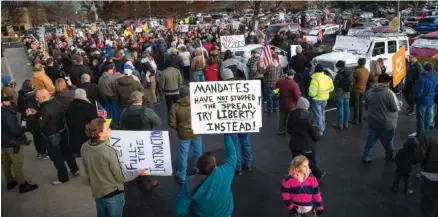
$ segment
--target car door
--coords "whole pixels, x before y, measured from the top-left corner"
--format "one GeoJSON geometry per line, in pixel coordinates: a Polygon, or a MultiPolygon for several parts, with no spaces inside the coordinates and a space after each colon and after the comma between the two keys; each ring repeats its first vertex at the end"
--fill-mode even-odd
{"type": "MultiPolygon", "coordinates": [[[[376,60],[380,58],[381,58],[385,61],[387,60],[384,59],[388,59],[388,58],[386,54],[386,49],[387,45],[385,41],[374,41],[372,51],[372,55],[371,60],[376,60]]],[[[385,66],[386,66],[386,62],[385,62],[385,66]]],[[[368,60],[367,63],[369,63],[368,60]]]]}
{"type": "Polygon", "coordinates": [[[397,41],[395,40],[388,40],[387,43],[387,56],[385,60],[384,58],[384,63],[387,68],[387,70],[386,70],[388,74],[392,74],[392,59],[393,55],[397,52],[399,48],[398,49],[397,41]]]}
{"type": "Polygon", "coordinates": [[[288,66],[287,53],[287,52],[282,50],[282,49],[275,47],[274,48],[274,49],[279,58],[279,64],[280,64],[282,68],[286,68],[288,66]]]}

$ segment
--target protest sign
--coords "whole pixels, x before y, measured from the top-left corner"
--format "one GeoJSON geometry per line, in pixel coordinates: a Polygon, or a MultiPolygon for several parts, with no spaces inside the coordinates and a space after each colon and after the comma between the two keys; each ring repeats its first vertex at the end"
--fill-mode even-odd
{"type": "Polygon", "coordinates": [[[136,33],[140,33],[144,30],[140,27],[136,27],[135,30],[136,33]]]}
{"type": "Polygon", "coordinates": [[[291,45],[290,48],[291,53],[291,57],[295,56],[297,53],[296,52],[296,48],[300,46],[301,45],[291,45]]]}
{"type": "Polygon", "coordinates": [[[70,36],[69,38],[68,36],[67,41],[68,46],[73,46],[73,40],[70,36]]]}
{"type": "Polygon", "coordinates": [[[185,24],[181,25],[180,26],[180,32],[188,32],[189,30],[189,25],[185,24]]]}
{"type": "Polygon", "coordinates": [[[258,132],[262,125],[262,107],[261,103],[262,98],[260,84],[260,80],[243,80],[241,81],[198,82],[190,82],[190,89],[191,117],[192,129],[195,134],[213,134],[253,132],[258,132]]]}
{"type": "Polygon", "coordinates": [[[172,165],[170,148],[169,135],[167,131],[111,131],[110,145],[116,150],[121,167],[124,172],[133,172],[142,169],[148,169],[151,175],[172,176],[172,165]]]}
{"type": "Polygon", "coordinates": [[[245,42],[245,36],[243,35],[230,35],[228,36],[220,36],[221,51],[224,52],[227,50],[229,50],[233,51],[240,48],[244,47],[246,45],[245,42]]]}

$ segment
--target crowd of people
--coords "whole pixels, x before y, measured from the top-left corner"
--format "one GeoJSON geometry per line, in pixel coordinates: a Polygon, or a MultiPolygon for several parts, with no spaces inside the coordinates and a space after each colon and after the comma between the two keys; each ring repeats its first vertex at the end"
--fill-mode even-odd
{"type": "Polygon", "coordinates": [[[413,55],[408,66],[404,94],[409,105],[408,115],[417,114],[417,136],[409,139],[401,150],[396,153],[393,142],[397,126],[398,115],[402,108],[402,104],[390,87],[392,80],[381,61],[372,61],[368,72],[365,59],[359,59],[357,68],[349,69],[341,59],[336,65],[339,71],[333,81],[322,66],[316,64],[314,74],[308,74],[310,59],[305,55],[306,47],[297,46],[295,56],[290,59],[290,67],[284,69],[280,66],[277,54],[272,50],[272,64],[266,66],[260,53],[253,52],[247,64],[249,71],[247,75],[237,69],[237,61],[232,51],[228,50],[222,54],[218,46],[218,39],[207,32],[193,33],[191,37],[181,38],[166,31],[158,31],[153,34],[132,34],[125,38],[110,34],[104,34],[104,41],[97,34],[75,39],[74,46],[68,44],[65,38],[50,37],[40,46],[27,43],[33,67],[32,79],[25,80],[17,93],[11,76],[2,76],[2,164],[8,189],[12,189],[19,183],[20,193],[36,190],[39,186],[25,182],[22,165],[24,159],[22,145],[28,145],[30,141],[24,136],[24,132],[31,132],[38,159],[52,159],[59,178],[53,181],[52,185],[66,185],[71,177],[81,175],[75,159],[81,157],[96,205],[98,216],[122,216],[124,203],[124,183],[128,175],[136,178],[146,191],[158,186],[158,181],[151,178],[147,170],[143,169],[133,173],[125,173],[121,170],[116,152],[107,144],[112,129],[139,131],[151,131],[164,122],[155,112],[156,105],[164,101],[167,107],[167,124],[178,133],[179,152],[178,163],[174,178],[182,186],[173,206],[177,215],[191,215],[203,217],[217,216],[226,217],[232,215],[234,207],[231,186],[234,177],[252,169],[252,159],[250,135],[244,132],[224,135],[225,147],[227,154],[224,164],[218,166],[214,155],[210,152],[203,153],[202,135],[194,135],[191,124],[190,93],[187,83],[239,80],[260,80],[267,115],[278,113],[278,135],[290,135],[291,166],[283,179],[281,196],[291,216],[298,217],[323,215],[324,208],[318,182],[325,174],[318,166],[316,160],[316,143],[325,137],[325,109],[334,91],[339,121],[332,126],[340,130],[347,130],[350,122],[354,125],[362,124],[365,117],[368,126],[367,137],[362,159],[364,164],[372,162],[372,150],[378,138],[386,151],[386,162],[397,162],[392,190],[396,192],[401,178],[404,182],[406,195],[413,192],[409,181],[413,164],[422,164],[422,216],[432,217],[438,192],[438,142],[433,122],[433,108],[438,88],[438,79],[431,63],[420,64],[413,55]],[[196,175],[187,177],[187,161],[190,148],[193,152],[196,175]],[[110,126],[98,111],[103,109],[112,121],[110,126]],[[350,121],[350,104],[353,108],[353,117],[350,121]]]}

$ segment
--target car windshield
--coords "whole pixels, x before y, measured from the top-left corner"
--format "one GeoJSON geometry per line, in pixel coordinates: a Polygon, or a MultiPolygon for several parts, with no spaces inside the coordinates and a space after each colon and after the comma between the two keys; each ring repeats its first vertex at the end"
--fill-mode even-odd
{"type": "Polygon", "coordinates": [[[212,19],[220,19],[223,17],[220,15],[214,15],[213,14],[212,19]]]}
{"type": "Polygon", "coordinates": [[[433,23],[434,22],[434,18],[426,18],[428,19],[424,19],[420,20],[420,23],[433,23]]]}
{"type": "Polygon", "coordinates": [[[429,49],[438,50],[438,38],[434,39],[428,38],[421,38],[416,40],[415,40],[411,46],[411,47],[420,48],[424,48],[429,49]]]}

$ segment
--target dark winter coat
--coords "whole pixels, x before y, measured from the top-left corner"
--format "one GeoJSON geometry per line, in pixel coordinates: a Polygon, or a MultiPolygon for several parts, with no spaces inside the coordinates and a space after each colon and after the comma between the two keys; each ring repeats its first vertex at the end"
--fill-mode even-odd
{"type": "Polygon", "coordinates": [[[86,73],[90,75],[91,81],[94,81],[94,75],[90,68],[84,65],[73,65],[71,68],[69,76],[72,84],[76,86],[77,87],[81,87],[82,83],[81,82],[81,76],[85,73],[86,73]]]}
{"type": "Polygon", "coordinates": [[[70,90],[66,90],[68,91],[60,92],[56,92],[54,96],[59,103],[60,103],[64,110],[66,110],[71,102],[74,100],[74,91],[70,90]]]}
{"type": "Polygon", "coordinates": [[[115,97],[121,109],[126,108],[131,104],[130,95],[135,91],[139,91],[143,93],[144,93],[144,89],[140,82],[135,80],[134,80],[133,76],[122,76],[116,80],[115,97]]]}
{"type": "Polygon", "coordinates": [[[291,111],[290,111],[287,122],[287,130],[290,135],[290,139],[289,148],[293,151],[310,151],[314,149],[314,142],[319,141],[319,134],[313,124],[312,118],[308,110],[300,109],[296,109],[291,111]]]}
{"type": "Polygon", "coordinates": [[[97,84],[92,83],[88,82],[84,83],[83,83],[81,88],[85,90],[87,95],[87,97],[90,101],[94,105],[98,98],[98,88],[97,84]]]}
{"type": "Polygon", "coordinates": [[[81,146],[89,139],[85,134],[85,126],[92,120],[98,117],[97,114],[96,106],[86,101],[78,99],[74,99],[71,103],[69,107],[66,112],[66,119],[69,132],[69,142],[72,152],[77,154],[80,153],[81,146]]]}

